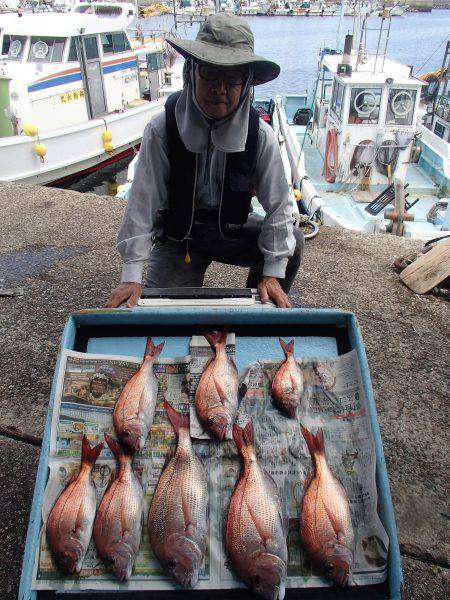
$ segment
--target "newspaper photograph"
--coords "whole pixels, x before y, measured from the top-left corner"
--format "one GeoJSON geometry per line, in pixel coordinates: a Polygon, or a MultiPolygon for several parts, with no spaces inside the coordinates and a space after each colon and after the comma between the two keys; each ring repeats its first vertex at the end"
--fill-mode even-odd
{"type": "MultiPolygon", "coordinates": [[[[49,476],[43,500],[40,542],[36,552],[33,589],[74,590],[168,590],[177,587],[164,574],[150,547],[146,524],[149,506],[169,448],[176,444],[176,436],[163,408],[164,399],[185,414],[190,413],[194,449],[204,462],[209,479],[209,535],[205,558],[196,589],[226,589],[246,586],[232,574],[226,554],[223,536],[229,501],[242,466],[230,431],[226,442],[210,441],[198,422],[193,401],[200,376],[213,351],[203,336],[192,336],[190,348],[191,356],[158,359],[153,367],[159,384],[155,418],[143,450],[135,455],[133,466],[144,488],[144,524],[140,548],[130,581],[122,583],[106,572],[92,539],[79,576],[64,576],[54,564],[45,537],[45,523],[56,500],[71,476],[79,471],[82,435],[86,434],[91,445],[101,443],[105,432],[115,437],[112,417],[114,406],[125,384],[138,368],[140,359],[65,351],[62,356],[55,393],[49,459],[49,476]]],[[[352,352],[329,360],[304,362],[300,364],[305,380],[304,395],[295,420],[286,418],[271,404],[270,381],[281,361],[254,361],[241,374],[241,400],[236,421],[243,427],[250,418],[254,424],[257,455],[262,466],[275,480],[283,498],[289,517],[288,549],[289,553],[287,587],[316,587],[332,585],[314,568],[302,549],[299,533],[299,512],[304,490],[304,483],[312,469],[311,458],[300,431],[300,422],[309,429],[323,428],[327,461],[333,472],[343,484],[349,498],[353,526],[356,536],[354,582],[359,585],[379,584],[386,578],[388,539],[377,514],[377,492],[375,482],[375,452],[356,352],[352,352]]],[[[99,504],[117,464],[106,443],[93,469],[99,504]]],[[[228,334],[227,353],[233,358],[236,343],[234,334],[228,334]]]]}

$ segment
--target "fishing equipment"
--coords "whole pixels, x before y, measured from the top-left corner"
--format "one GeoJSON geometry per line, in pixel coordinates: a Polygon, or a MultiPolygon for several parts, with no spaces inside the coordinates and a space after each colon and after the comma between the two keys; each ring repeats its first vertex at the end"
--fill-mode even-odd
{"type": "Polygon", "coordinates": [[[375,158],[375,163],[377,168],[380,173],[385,174],[390,178],[396,167],[399,154],[399,148],[395,141],[391,139],[386,139],[380,144],[375,158]]]}
{"type": "Polygon", "coordinates": [[[107,153],[112,154],[114,151],[114,146],[112,142],[112,133],[107,128],[102,134],[102,140],[104,148],[107,153]]]}
{"type": "Polygon", "coordinates": [[[45,144],[40,143],[36,143],[34,146],[34,150],[36,154],[40,157],[41,162],[44,163],[45,161],[45,156],[47,152],[47,148],[46,148],[45,144]]]}
{"type": "Polygon", "coordinates": [[[31,137],[35,137],[38,133],[38,128],[35,124],[27,123],[23,125],[23,133],[28,136],[31,137]]]}

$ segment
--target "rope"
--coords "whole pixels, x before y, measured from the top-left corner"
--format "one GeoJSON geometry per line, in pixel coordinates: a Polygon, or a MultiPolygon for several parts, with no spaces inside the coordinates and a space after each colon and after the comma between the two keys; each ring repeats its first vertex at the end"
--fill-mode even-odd
{"type": "Polygon", "coordinates": [[[311,104],[309,110],[308,120],[306,125],[301,147],[299,155],[297,160],[295,172],[297,174],[299,165],[303,151],[306,138],[309,126],[313,113],[314,107],[318,86],[320,75],[320,71],[319,69],[317,74],[314,92],[311,104]]]}
{"type": "Polygon", "coordinates": [[[425,61],[416,71],[416,73],[420,71],[438,51],[441,47],[448,39],[449,36],[446,36],[436,49],[433,52],[425,61]]]}

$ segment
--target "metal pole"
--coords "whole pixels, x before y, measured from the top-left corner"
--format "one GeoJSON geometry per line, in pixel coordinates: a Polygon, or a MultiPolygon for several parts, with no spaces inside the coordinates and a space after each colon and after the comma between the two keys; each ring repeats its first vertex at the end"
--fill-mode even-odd
{"type": "Polygon", "coordinates": [[[177,30],[177,26],[176,9],[176,0],[173,0],[173,10],[174,24],[175,30],[177,30]]]}
{"type": "Polygon", "coordinates": [[[336,41],[336,48],[338,51],[341,47],[340,43],[341,31],[345,10],[345,0],[341,0],[339,21],[337,30],[336,41]]]}

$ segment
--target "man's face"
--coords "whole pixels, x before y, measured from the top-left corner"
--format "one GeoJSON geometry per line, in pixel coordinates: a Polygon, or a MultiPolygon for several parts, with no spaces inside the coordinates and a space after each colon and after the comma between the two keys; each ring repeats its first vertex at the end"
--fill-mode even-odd
{"type": "Polygon", "coordinates": [[[221,119],[232,113],[238,106],[243,86],[247,73],[245,69],[239,68],[219,68],[204,64],[197,64],[195,70],[195,93],[198,104],[202,110],[208,117],[216,119],[221,119]]]}

